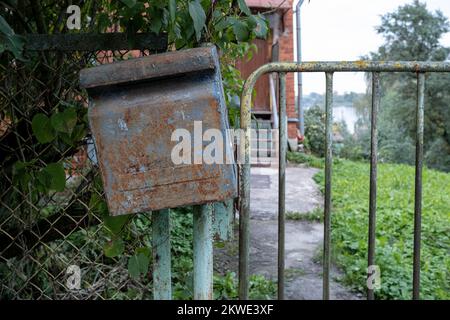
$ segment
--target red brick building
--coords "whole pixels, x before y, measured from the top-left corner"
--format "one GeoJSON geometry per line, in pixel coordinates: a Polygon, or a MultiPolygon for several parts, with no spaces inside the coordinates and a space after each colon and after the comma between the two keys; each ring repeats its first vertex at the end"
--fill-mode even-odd
{"type": "MultiPolygon", "coordinates": [[[[256,69],[263,64],[274,61],[295,61],[293,48],[294,44],[293,38],[294,36],[293,19],[292,0],[245,0],[251,11],[263,13],[269,21],[271,30],[270,35],[267,40],[255,40],[258,51],[250,62],[238,62],[237,66],[245,79],[256,69]]],[[[256,84],[256,97],[254,101],[252,112],[256,118],[268,120],[270,119],[273,126],[273,114],[274,110],[278,110],[278,82],[275,76],[271,81],[270,76],[266,74],[260,78],[256,84]]],[[[294,73],[287,73],[286,80],[286,85],[287,111],[289,120],[288,127],[288,135],[289,139],[296,139],[297,135],[298,119],[296,109],[294,85],[294,73]]]]}

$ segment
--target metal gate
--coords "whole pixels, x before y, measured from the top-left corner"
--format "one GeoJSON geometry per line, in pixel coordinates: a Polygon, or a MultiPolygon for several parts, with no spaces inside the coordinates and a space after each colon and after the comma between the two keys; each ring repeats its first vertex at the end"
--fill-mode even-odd
{"type": "MultiPolygon", "coordinates": [[[[333,80],[334,72],[372,72],[371,142],[368,244],[368,266],[374,265],[375,261],[376,202],[377,182],[377,116],[380,105],[381,92],[380,87],[380,73],[387,72],[404,72],[417,73],[416,137],[414,222],[413,277],[413,299],[419,299],[420,287],[420,255],[421,233],[422,192],[423,143],[425,74],[429,72],[450,72],[450,62],[384,62],[364,61],[344,62],[312,62],[296,63],[292,62],[270,63],[262,66],[252,73],[245,83],[241,101],[241,129],[245,131],[245,141],[240,146],[241,153],[245,158],[241,171],[240,184],[239,267],[239,291],[240,299],[248,299],[249,246],[250,198],[250,131],[252,93],[256,82],[260,76],[270,72],[276,72],[280,74],[279,159],[278,258],[278,299],[284,299],[284,264],[285,250],[284,246],[285,214],[285,180],[287,137],[286,95],[286,72],[324,72],[326,77],[326,106],[325,179],[324,224],[323,255],[323,299],[327,300],[330,296],[330,286],[331,206],[332,136],[333,80]]],[[[368,299],[374,299],[374,290],[368,289],[368,299]]]]}

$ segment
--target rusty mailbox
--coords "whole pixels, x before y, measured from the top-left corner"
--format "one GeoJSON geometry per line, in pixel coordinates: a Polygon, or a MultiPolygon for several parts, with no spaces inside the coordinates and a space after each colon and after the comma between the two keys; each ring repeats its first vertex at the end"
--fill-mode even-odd
{"type": "MultiPolygon", "coordinates": [[[[108,64],[82,70],[80,76],[81,86],[86,88],[90,97],[90,102],[88,114],[110,212],[113,216],[225,200],[236,196],[237,191],[235,167],[232,163],[222,162],[204,163],[198,156],[211,141],[203,141],[203,132],[209,129],[219,130],[223,137],[227,137],[228,121],[217,52],[214,46],[204,47],[160,54],[108,64]],[[173,161],[174,148],[181,143],[181,138],[173,139],[176,128],[190,134],[186,142],[191,146],[191,153],[188,157],[184,154],[184,162],[173,161]],[[195,132],[200,124],[200,135],[195,132]]],[[[223,145],[223,154],[227,156],[232,153],[230,145],[226,141],[223,145]]],[[[180,150],[181,154],[190,150],[180,150]]]]}

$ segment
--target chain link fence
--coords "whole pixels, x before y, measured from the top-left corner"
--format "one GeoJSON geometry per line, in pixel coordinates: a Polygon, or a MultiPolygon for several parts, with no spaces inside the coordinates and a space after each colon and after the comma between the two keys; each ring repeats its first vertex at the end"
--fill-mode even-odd
{"type": "MultiPolygon", "coordinates": [[[[87,124],[87,93],[79,88],[78,79],[79,71],[83,68],[102,63],[109,63],[119,60],[151,54],[148,50],[138,51],[115,51],[79,52],[43,51],[37,52],[27,61],[10,60],[9,66],[1,65],[0,78],[0,299],[96,299],[151,298],[151,276],[135,279],[129,277],[126,256],[111,257],[105,256],[105,248],[112,239],[111,229],[115,226],[107,224],[108,215],[92,141],[87,124]],[[58,171],[63,170],[65,181],[58,181],[58,171]],[[76,110],[76,117],[65,116],[74,114],[76,110]]],[[[143,214],[133,217],[127,232],[133,247],[149,247],[151,243],[149,238],[150,214],[143,214]]]]}

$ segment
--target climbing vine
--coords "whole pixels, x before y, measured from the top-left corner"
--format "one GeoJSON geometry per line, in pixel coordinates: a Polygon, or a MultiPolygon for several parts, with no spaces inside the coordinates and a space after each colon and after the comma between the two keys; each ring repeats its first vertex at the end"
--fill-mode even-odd
{"type": "MultiPolygon", "coordinates": [[[[85,56],[80,53],[69,54],[55,51],[41,52],[26,51],[25,34],[34,33],[45,34],[122,32],[128,34],[128,39],[132,42],[136,33],[152,33],[168,36],[168,51],[196,47],[206,42],[215,44],[219,50],[226,103],[230,111],[230,121],[234,126],[238,120],[239,99],[243,84],[239,71],[233,66],[237,59],[250,59],[256,48],[251,42],[254,38],[266,38],[269,32],[268,23],[262,14],[252,14],[244,0],[100,0],[61,1],[39,0],[5,0],[0,3],[0,69],[2,74],[0,89],[0,162],[2,166],[0,180],[0,200],[10,207],[0,207],[0,222],[10,214],[10,208],[15,208],[14,214],[20,216],[19,222],[26,220],[32,227],[43,219],[51,219],[59,214],[71,216],[86,212],[102,218],[104,241],[103,252],[107,258],[119,258],[126,252],[132,252],[127,262],[129,274],[136,279],[147,272],[150,258],[150,252],[143,241],[127,250],[126,243],[141,222],[138,218],[126,216],[120,217],[110,217],[102,193],[102,186],[98,177],[87,176],[90,172],[81,172],[86,177],[75,189],[66,182],[68,163],[90,138],[85,104],[76,85],[80,66],[92,64],[92,56],[85,56]],[[80,7],[80,29],[68,29],[66,22],[70,14],[66,12],[69,4],[80,7]],[[58,202],[61,206],[50,205],[55,197],[65,199],[58,202]]],[[[18,227],[4,223],[2,227],[18,227]]]]}

